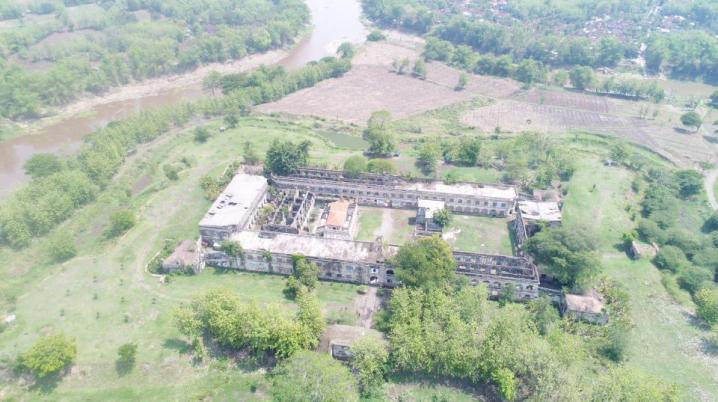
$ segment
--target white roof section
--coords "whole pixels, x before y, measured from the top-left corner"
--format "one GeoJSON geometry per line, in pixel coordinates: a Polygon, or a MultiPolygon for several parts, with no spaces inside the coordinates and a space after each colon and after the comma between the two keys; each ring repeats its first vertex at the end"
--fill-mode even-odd
{"type": "Polygon", "coordinates": [[[424,208],[425,212],[424,214],[425,218],[429,219],[433,218],[434,213],[445,208],[445,203],[442,201],[430,200],[418,199],[418,208],[420,209],[424,208]]]}
{"type": "MultiPolygon", "coordinates": [[[[378,256],[371,243],[344,240],[313,236],[296,235],[283,233],[261,234],[255,231],[243,231],[233,235],[231,240],[238,241],[244,250],[265,250],[275,253],[280,253],[293,255],[300,254],[308,257],[312,257],[353,261],[376,262],[378,256]]],[[[392,255],[398,250],[396,246],[388,246],[387,254],[392,255]]]]}
{"type": "Polygon", "coordinates": [[[267,190],[268,184],[265,177],[256,175],[251,175],[240,173],[235,176],[227,186],[220,196],[215,201],[210,209],[200,222],[200,227],[222,227],[226,226],[244,224],[245,220],[252,214],[255,203],[267,190]]]}
{"type": "Polygon", "coordinates": [[[487,198],[501,199],[509,201],[513,201],[517,197],[517,193],[515,187],[504,187],[464,183],[448,185],[439,181],[433,182],[421,182],[409,183],[399,186],[399,188],[407,190],[463,195],[487,198]]]}
{"type": "Polygon", "coordinates": [[[554,202],[521,201],[518,204],[519,209],[524,219],[541,221],[552,222],[560,222],[562,219],[562,214],[558,203],[554,202]]]}

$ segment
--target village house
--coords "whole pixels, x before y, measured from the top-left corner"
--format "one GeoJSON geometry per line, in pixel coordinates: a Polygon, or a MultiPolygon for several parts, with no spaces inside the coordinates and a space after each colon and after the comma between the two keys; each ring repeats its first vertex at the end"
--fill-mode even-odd
{"type": "Polygon", "coordinates": [[[560,307],[562,315],[575,319],[595,324],[604,325],[608,323],[608,314],[604,306],[603,298],[597,292],[593,291],[586,295],[570,294],[565,294],[562,300],[560,307]]]}

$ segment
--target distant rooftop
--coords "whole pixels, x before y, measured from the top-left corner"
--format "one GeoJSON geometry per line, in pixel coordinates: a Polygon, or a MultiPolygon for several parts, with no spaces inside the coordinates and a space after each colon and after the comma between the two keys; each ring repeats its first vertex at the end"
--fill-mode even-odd
{"type": "Polygon", "coordinates": [[[519,209],[524,219],[541,221],[552,222],[560,222],[562,219],[562,214],[558,203],[554,202],[521,201],[518,204],[519,209]]]}
{"type": "Polygon", "coordinates": [[[183,240],[176,248],[171,255],[164,260],[162,265],[166,267],[183,267],[192,266],[196,264],[198,257],[197,240],[183,240]]]}
{"type": "MultiPolygon", "coordinates": [[[[300,254],[311,257],[367,262],[376,262],[381,256],[372,243],[343,240],[312,236],[277,233],[268,234],[252,231],[244,231],[233,234],[232,239],[239,242],[245,250],[265,250],[275,253],[289,254],[291,255],[300,254]]],[[[387,255],[393,255],[399,249],[395,246],[388,246],[387,255]]]]}
{"type": "Polygon", "coordinates": [[[211,208],[200,222],[200,227],[221,227],[233,225],[238,225],[243,226],[248,216],[253,212],[254,204],[261,195],[265,192],[268,185],[266,178],[262,176],[244,174],[240,173],[235,176],[222,193],[213,204],[211,208]]]}
{"type": "Polygon", "coordinates": [[[403,185],[397,187],[406,190],[432,192],[450,194],[455,194],[489,198],[504,199],[508,201],[513,201],[517,196],[516,189],[512,187],[494,186],[468,183],[446,184],[440,181],[426,182],[421,181],[419,182],[409,182],[403,185]]]}

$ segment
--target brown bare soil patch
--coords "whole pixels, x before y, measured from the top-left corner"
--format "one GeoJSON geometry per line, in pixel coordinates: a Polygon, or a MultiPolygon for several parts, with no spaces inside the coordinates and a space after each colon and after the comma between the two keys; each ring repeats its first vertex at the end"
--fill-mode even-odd
{"type": "Polygon", "coordinates": [[[420,56],[416,50],[387,43],[370,43],[361,50],[354,60],[354,68],[341,78],[322,82],[315,86],[288,96],[276,102],[263,105],[256,109],[262,112],[280,112],[301,115],[309,115],[342,120],[354,123],[364,123],[374,110],[389,110],[395,118],[404,118],[412,115],[474,98],[478,96],[497,97],[510,96],[520,88],[513,81],[488,77],[470,75],[467,87],[461,91],[453,90],[459,79],[460,71],[439,63],[427,63],[427,80],[415,78],[408,74],[400,75],[392,72],[390,66],[393,60],[407,58],[413,63],[420,56]]]}
{"type": "MultiPolygon", "coordinates": [[[[647,147],[673,161],[683,164],[701,160],[712,160],[715,156],[714,150],[698,134],[686,133],[667,125],[660,125],[644,119],[626,117],[574,108],[509,100],[500,100],[490,105],[467,112],[461,119],[462,123],[479,128],[484,131],[492,131],[497,127],[511,132],[531,131],[545,133],[563,133],[573,130],[583,130],[594,133],[618,136],[647,147]]],[[[596,110],[601,108],[600,98],[595,105],[596,110]]],[[[591,108],[590,104],[583,104],[583,108],[591,108]]]]}

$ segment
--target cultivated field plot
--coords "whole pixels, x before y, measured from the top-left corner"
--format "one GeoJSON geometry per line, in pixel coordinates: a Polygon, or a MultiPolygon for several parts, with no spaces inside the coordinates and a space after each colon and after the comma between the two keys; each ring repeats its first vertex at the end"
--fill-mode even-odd
{"type": "Polygon", "coordinates": [[[358,222],[359,228],[356,240],[363,241],[374,241],[377,237],[382,236],[384,240],[391,244],[400,245],[412,240],[414,231],[413,220],[416,215],[416,210],[409,210],[360,206],[358,222]]]}
{"type": "Polygon", "coordinates": [[[509,232],[508,223],[505,219],[497,218],[475,216],[459,215],[453,215],[451,224],[445,231],[443,238],[452,245],[455,250],[489,254],[495,254],[512,255],[512,246],[509,232]]]}
{"type": "Polygon", "coordinates": [[[523,91],[515,95],[514,99],[530,103],[563,107],[583,110],[592,112],[623,115],[638,116],[642,107],[650,104],[612,98],[606,96],[592,95],[576,92],[538,89],[533,88],[527,91],[523,91]]]}
{"type": "Polygon", "coordinates": [[[653,124],[649,121],[571,108],[542,104],[529,103],[510,100],[500,100],[488,106],[470,111],[463,115],[461,119],[462,123],[479,128],[484,131],[492,131],[497,127],[511,132],[531,131],[545,133],[566,132],[572,130],[583,130],[594,133],[612,135],[622,137],[648,148],[675,162],[686,164],[693,161],[710,160],[716,158],[713,148],[706,143],[700,135],[681,132],[669,127],[653,124]]]}
{"type": "Polygon", "coordinates": [[[414,50],[390,44],[377,44],[371,43],[361,50],[353,62],[353,68],[341,78],[324,81],[313,87],[295,93],[275,102],[256,107],[259,112],[281,112],[299,115],[308,115],[341,120],[354,123],[364,123],[375,110],[389,110],[396,120],[427,111],[443,107],[480,96],[493,97],[507,97],[518,91],[518,85],[512,81],[490,77],[470,75],[465,89],[460,91],[454,89],[459,79],[460,71],[437,62],[427,64],[427,80],[422,80],[407,74],[400,75],[391,71],[392,60],[410,59],[411,67],[420,54],[414,50]]]}

